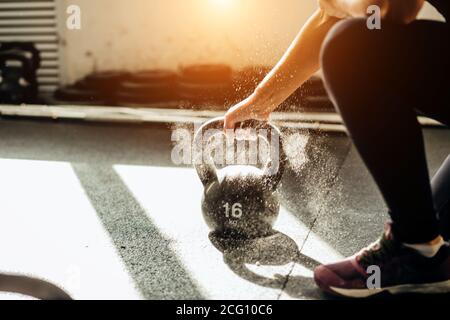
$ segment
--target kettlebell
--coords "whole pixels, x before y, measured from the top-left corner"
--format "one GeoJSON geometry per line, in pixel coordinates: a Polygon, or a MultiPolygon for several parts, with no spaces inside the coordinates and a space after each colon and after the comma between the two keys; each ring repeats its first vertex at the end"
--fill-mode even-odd
{"type": "MultiPolygon", "coordinates": [[[[274,164],[273,146],[270,144],[271,155],[262,169],[248,165],[238,165],[226,166],[219,172],[210,155],[202,155],[202,160],[195,164],[195,168],[204,187],[201,206],[204,220],[214,234],[222,238],[245,239],[251,239],[269,236],[273,233],[273,226],[279,214],[280,207],[277,194],[277,187],[281,180],[285,167],[286,158],[281,139],[280,131],[272,124],[260,121],[252,120],[241,123],[241,128],[247,127],[259,129],[263,129],[271,135],[270,141],[277,142],[278,162],[274,164]]],[[[198,130],[194,138],[194,146],[203,146],[203,136],[206,131],[212,129],[223,130],[224,117],[208,121],[198,130]]],[[[267,139],[258,133],[259,138],[267,139]]]]}
{"type": "Polygon", "coordinates": [[[0,72],[1,76],[0,83],[0,102],[3,103],[19,104],[23,103],[30,102],[37,96],[37,87],[36,72],[33,68],[32,62],[25,51],[10,49],[12,50],[0,51],[0,72]]]}

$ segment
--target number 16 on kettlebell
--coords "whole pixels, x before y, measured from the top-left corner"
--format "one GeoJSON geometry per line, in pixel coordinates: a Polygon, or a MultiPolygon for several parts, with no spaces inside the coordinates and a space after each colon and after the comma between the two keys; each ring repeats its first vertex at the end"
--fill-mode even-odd
{"type": "Polygon", "coordinates": [[[233,218],[240,219],[242,216],[242,205],[239,203],[234,203],[231,207],[229,203],[225,203],[223,206],[225,209],[225,217],[228,218],[233,218]],[[231,215],[230,213],[231,210],[231,215]]]}

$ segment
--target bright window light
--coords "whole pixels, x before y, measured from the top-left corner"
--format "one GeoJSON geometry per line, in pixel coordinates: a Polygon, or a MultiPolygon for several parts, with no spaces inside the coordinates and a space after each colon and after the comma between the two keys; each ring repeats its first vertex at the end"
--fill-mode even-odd
{"type": "Polygon", "coordinates": [[[219,7],[224,8],[230,7],[233,4],[234,0],[210,0],[213,4],[219,7]]]}

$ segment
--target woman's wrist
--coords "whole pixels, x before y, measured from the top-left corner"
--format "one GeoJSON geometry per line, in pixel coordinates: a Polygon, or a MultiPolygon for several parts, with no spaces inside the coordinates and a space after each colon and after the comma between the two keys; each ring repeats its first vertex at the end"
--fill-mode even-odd
{"type": "Polygon", "coordinates": [[[268,110],[270,109],[272,93],[258,86],[250,96],[249,99],[249,103],[253,105],[255,109],[264,110],[268,110]]]}

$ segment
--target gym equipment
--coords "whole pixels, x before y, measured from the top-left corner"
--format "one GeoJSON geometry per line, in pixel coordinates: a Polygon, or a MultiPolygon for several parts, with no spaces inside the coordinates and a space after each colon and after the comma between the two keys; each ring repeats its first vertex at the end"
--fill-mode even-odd
{"type": "Polygon", "coordinates": [[[120,71],[104,71],[102,72],[94,72],[68,86],[64,86],[57,89],[54,94],[54,99],[53,103],[62,104],[96,105],[116,105],[116,95],[120,82],[128,77],[128,73],[120,71]]]}
{"type": "Polygon", "coordinates": [[[223,109],[225,105],[233,104],[233,93],[232,70],[230,66],[218,64],[219,65],[195,65],[183,67],[180,70],[180,77],[178,85],[179,95],[182,100],[188,103],[189,106],[194,107],[206,105],[209,107],[214,106],[223,109]]]}
{"type": "Polygon", "coordinates": [[[36,87],[34,87],[21,76],[20,70],[15,69],[10,71],[12,71],[13,75],[9,74],[9,72],[4,70],[1,71],[0,92],[0,103],[15,104],[20,104],[32,101],[35,97],[36,87]]]}
{"type": "Polygon", "coordinates": [[[25,77],[29,79],[36,75],[36,69],[34,69],[34,66],[27,53],[23,51],[14,49],[12,50],[0,51],[0,67],[3,71],[11,67],[16,68],[22,68],[21,76],[25,77]]]}
{"type": "MultiPolygon", "coordinates": [[[[264,129],[270,132],[270,140],[278,143],[279,148],[275,148],[279,158],[278,164],[273,172],[268,169],[274,164],[273,159],[273,146],[269,147],[271,154],[264,168],[260,169],[253,166],[229,166],[222,169],[219,175],[216,167],[212,160],[211,155],[195,154],[203,157],[195,162],[195,167],[201,181],[205,188],[202,201],[202,209],[204,220],[213,232],[225,238],[237,238],[248,239],[267,236],[273,232],[272,228],[279,214],[279,204],[276,189],[281,180],[284,171],[286,158],[282,144],[280,131],[274,126],[268,123],[252,120],[241,123],[241,128],[249,127],[259,129],[264,129]]],[[[223,130],[223,117],[212,120],[204,124],[197,132],[194,139],[194,148],[204,145],[204,134],[208,130],[218,129],[223,130]]],[[[265,138],[258,133],[258,137],[265,138]]]]}
{"type": "Polygon", "coordinates": [[[300,111],[319,112],[334,112],[334,106],[329,98],[321,78],[317,76],[314,76],[309,79],[301,86],[282,104],[278,110],[286,112],[287,111],[296,112],[300,111]]]}
{"type": "Polygon", "coordinates": [[[16,50],[24,52],[27,58],[31,61],[32,65],[32,69],[36,70],[40,68],[41,64],[41,59],[39,50],[38,50],[32,42],[3,42],[1,43],[0,44],[0,52],[11,50],[16,50]]]}
{"type": "Polygon", "coordinates": [[[301,101],[301,105],[302,109],[318,111],[325,112],[334,112],[335,110],[334,106],[332,102],[327,95],[323,96],[313,96],[303,97],[301,101]]]}
{"type": "Polygon", "coordinates": [[[327,93],[325,87],[321,78],[317,76],[313,76],[305,82],[300,88],[303,96],[327,96],[327,93]]]}
{"type": "Polygon", "coordinates": [[[121,82],[127,79],[129,75],[127,72],[117,71],[104,71],[102,72],[95,72],[88,75],[74,84],[74,86],[80,89],[85,89],[94,90],[98,91],[102,93],[109,92],[116,90],[121,82]]]}
{"type": "MultiPolygon", "coordinates": [[[[129,76],[128,72],[118,71],[103,71],[101,72],[95,72],[88,75],[74,84],[72,89],[83,91],[90,95],[94,100],[103,104],[114,105],[117,103],[117,99],[116,94],[119,88],[121,82],[125,81],[129,76]]],[[[88,99],[87,103],[91,104],[88,99]]]]}
{"type": "Polygon", "coordinates": [[[55,99],[57,99],[59,103],[64,104],[72,104],[74,103],[84,105],[84,104],[91,105],[103,105],[104,101],[99,99],[97,91],[91,90],[84,90],[71,86],[63,87],[57,89],[54,94],[55,99]]]}
{"type": "Polygon", "coordinates": [[[49,282],[43,280],[22,275],[2,274],[0,272],[0,292],[16,293],[42,300],[72,300],[69,294],[60,288],[53,284],[49,282]]]}
{"type": "Polygon", "coordinates": [[[4,44],[0,48],[0,103],[16,104],[29,103],[34,101],[37,97],[38,87],[35,68],[38,64],[32,60],[34,57],[27,52],[16,48],[6,50],[4,44]]]}
{"type": "Polygon", "coordinates": [[[119,86],[116,97],[119,105],[148,104],[149,105],[177,100],[176,83],[177,75],[175,72],[168,70],[149,70],[147,71],[142,71],[131,74],[128,78],[120,83],[119,86]]]}
{"type": "Polygon", "coordinates": [[[185,83],[180,83],[179,86],[180,98],[193,104],[193,105],[197,105],[212,104],[216,106],[221,105],[228,104],[232,102],[231,96],[232,90],[232,85],[230,81],[229,83],[207,84],[185,83]]]}
{"type": "Polygon", "coordinates": [[[132,82],[137,83],[156,85],[174,85],[177,80],[178,76],[176,72],[168,70],[158,69],[160,70],[152,70],[142,71],[136,72],[131,74],[129,78],[132,82]]]}
{"type": "Polygon", "coordinates": [[[177,75],[175,72],[168,70],[151,70],[147,71],[142,71],[131,74],[128,78],[120,83],[119,86],[116,97],[119,105],[146,104],[150,105],[177,100],[177,75]]]}

